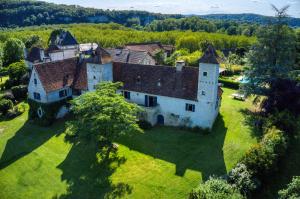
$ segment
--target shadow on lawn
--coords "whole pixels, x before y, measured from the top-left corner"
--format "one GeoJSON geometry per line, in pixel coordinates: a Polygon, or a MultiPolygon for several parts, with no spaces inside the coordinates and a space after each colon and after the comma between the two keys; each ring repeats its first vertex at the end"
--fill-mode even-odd
{"type": "Polygon", "coordinates": [[[91,199],[96,198],[121,198],[128,194],[132,193],[132,187],[127,184],[123,183],[113,184],[110,179],[110,177],[118,167],[126,161],[125,157],[120,157],[115,153],[111,153],[109,158],[105,160],[99,158],[102,154],[96,147],[94,144],[83,141],[84,142],[74,143],[66,159],[57,167],[63,171],[62,177],[62,181],[66,181],[69,187],[68,188],[67,193],[60,196],[54,196],[53,198],[67,199],[72,198],[87,198],[91,199]]]}
{"type": "Polygon", "coordinates": [[[58,122],[51,128],[43,127],[36,125],[32,124],[30,121],[26,121],[22,127],[17,131],[13,137],[8,140],[3,153],[0,160],[0,170],[5,168],[19,159],[30,153],[42,145],[52,137],[57,136],[64,131],[64,122],[58,122]]]}
{"type": "Polygon", "coordinates": [[[224,121],[221,115],[218,117],[211,133],[207,135],[202,135],[195,133],[182,131],[177,128],[167,127],[156,127],[143,133],[139,133],[129,137],[122,137],[118,142],[130,148],[131,149],[174,164],[176,167],[175,174],[182,177],[187,169],[189,169],[201,172],[203,181],[207,179],[212,175],[221,175],[226,173],[226,169],[224,161],[223,148],[224,141],[227,130],[224,124],[224,121]]]}

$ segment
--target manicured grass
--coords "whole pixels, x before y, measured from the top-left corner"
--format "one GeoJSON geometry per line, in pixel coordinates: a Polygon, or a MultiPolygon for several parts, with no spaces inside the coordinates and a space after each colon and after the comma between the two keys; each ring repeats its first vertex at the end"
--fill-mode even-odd
{"type": "Polygon", "coordinates": [[[131,198],[186,198],[191,189],[199,184],[200,180],[206,180],[211,174],[221,175],[229,171],[256,140],[250,129],[245,123],[243,115],[240,110],[250,106],[250,101],[243,102],[231,99],[230,95],[235,91],[228,89],[224,89],[221,113],[210,135],[202,135],[169,127],[156,127],[143,133],[123,137],[118,140],[119,148],[117,155],[105,161],[99,162],[94,153],[95,146],[84,142],[73,144],[65,142],[64,125],[63,121],[58,122],[49,128],[43,128],[32,124],[24,114],[13,120],[0,122],[0,198],[10,199],[27,198],[101,198],[105,197],[112,198],[120,197],[131,198]]]}

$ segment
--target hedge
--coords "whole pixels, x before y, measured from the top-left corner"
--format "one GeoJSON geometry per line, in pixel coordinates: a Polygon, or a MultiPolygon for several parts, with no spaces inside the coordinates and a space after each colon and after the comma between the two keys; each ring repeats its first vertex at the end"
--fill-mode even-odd
{"type": "Polygon", "coordinates": [[[220,78],[219,79],[219,83],[222,83],[224,87],[235,89],[239,89],[240,85],[240,84],[241,83],[237,82],[231,80],[220,78]]]}
{"type": "Polygon", "coordinates": [[[13,86],[11,89],[12,93],[16,100],[20,100],[28,98],[27,97],[27,86],[25,85],[21,85],[17,86],[13,86]]]}
{"type": "Polygon", "coordinates": [[[29,109],[29,117],[34,120],[40,125],[44,126],[48,126],[52,124],[55,121],[56,117],[57,114],[60,108],[64,105],[68,106],[69,105],[68,102],[71,98],[67,98],[65,99],[57,102],[47,103],[43,103],[37,102],[31,99],[28,99],[29,109]],[[39,117],[37,112],[40,107],[42,109],[44,113],[42,117],[41,118],[39,117]]]}

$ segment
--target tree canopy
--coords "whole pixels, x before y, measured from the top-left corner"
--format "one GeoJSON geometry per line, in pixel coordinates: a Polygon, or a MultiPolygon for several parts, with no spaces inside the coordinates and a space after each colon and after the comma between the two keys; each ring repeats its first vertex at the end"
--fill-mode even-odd
{"type": "Polygon", "coordinates": [[[3,65],[6,66],[10,65],[12,63],[17,62],[24,58],[24,52],[25,46],[21,40],[14,38],[10,38],[4,43],[3,52],[3,65]]]}
{"type": "Polygon", "coordinates": [[[137,123],[137,116],[139,109],[137,105],[126,101],[124,97],[116,92],[123,85],[120,83],[103,82],[98,85],[95,92],[90,92],[83,94],[72,101],[72,111],[75,116],[75,120],[69,123],[69,135],[73,135],[80,139],[87,139],[97,143],[100,149],[107,147],[109,152],[113,146],[112,142],[121,135],[128,134],[141,131],[137,123]]]}

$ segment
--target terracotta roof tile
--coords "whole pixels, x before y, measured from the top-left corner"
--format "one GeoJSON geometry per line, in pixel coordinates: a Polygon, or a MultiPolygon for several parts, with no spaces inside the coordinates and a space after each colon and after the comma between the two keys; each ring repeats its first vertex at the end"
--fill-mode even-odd
{"type": "Polygon", "coordinates": [[[60,89],[66,86],[71,86],[73,82],[76,72],[77,62],[77,58],[70,58],[72,59],[67,59],[59,61],[53,62],[44,63],[35,65],[34,67],[44,88],[47,93],[53,91],[60,89]]]}

